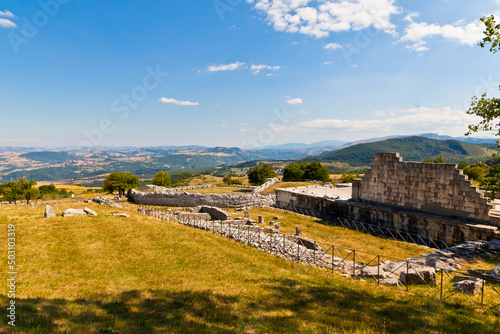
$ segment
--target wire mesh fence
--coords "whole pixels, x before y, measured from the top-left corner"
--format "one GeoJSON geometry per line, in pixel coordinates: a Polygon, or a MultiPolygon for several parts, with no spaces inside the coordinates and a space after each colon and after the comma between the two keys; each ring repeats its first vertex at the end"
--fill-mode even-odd
{"type": "Polygon", "coordinates": [[[465,303],[473,306],[500,311],[500,280],[474,275],[469,272],[459,272],[448,267],[430,266],[420,259],[416,258],[402,260],[378,254],[374,254],[326,243],[313,241],[293,235],[284,235],[269,228],[230,221],[214,221],[182,215],[171,209],[158,207],[136,206],[128,204],[127,208],[156,219],[175,222],[223,236],[267,252],[282,258],[330,271],[332,274],[336,272],[344,276],[371,282],[378,286],[385,286],[422,296],[450,303],[465,303]]]}
{"type": "MultiPolygon", "coordinates": [[[[381,235],[396,240],[403,241],[420,245],[435,249],[444,249],[456,245],[449,242],[445,242],[444,240],[430,238],[416,234],[367,223],[339,217],[331,217],[328,221],[336,225],[376,235],[381,235]]],[[[314,217],[319,219],[323,219],[320,214],[311,210],[300,208],[293,206],[275,206],[279,209],[297,213],[305,216],[314,217]]]]}

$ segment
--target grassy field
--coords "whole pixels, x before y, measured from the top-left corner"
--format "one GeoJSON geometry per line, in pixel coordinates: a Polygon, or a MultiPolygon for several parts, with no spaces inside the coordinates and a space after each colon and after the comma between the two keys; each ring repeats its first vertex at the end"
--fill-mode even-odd
{"type": "MultiPolygon", "coordinates": [[[[1,245],[6,245],[7,224],[14,224],[16,228],[17,268],[18,274],[16,303],[17,329],[20,333],[192,333],[484,333],[494,333],[500,326],[498,313],[478,311],[463,305],[450,305],[365,282],[348,279],[317,269],[287,261],[220,236],[174,223],[158,221],[130,212],[130,219],[105,215],[118,210],[95,203],[58,202],[57,218],[43,219],[43,206],[0,206],[1,245]],[[99,216],[62,218],[59,214],[67,207],[81,208],[87,206],[98,212],[99,216]]],[[[395,253],[402,245],[352,231],[332,227],[282,212],[283,231],[293,231],[298,223],[306,236],[318,238],[322,236],[328,241],[377,248],[377,242],[395,253]]],[[[268,222],[276,211],[253,210],[251,216],[263,214],[268,222]]],[[[4,282],[0,297],[2,305],[8,304],[7,286],[4,282]]],[[[422,248],[401,250],[401,254],[421,253],[422,248]]],[[[2,263],[6,263],[6,246],[1,254],[2,263]]],[[[9,332],[3,315],[2,330],[9,332]]]]}

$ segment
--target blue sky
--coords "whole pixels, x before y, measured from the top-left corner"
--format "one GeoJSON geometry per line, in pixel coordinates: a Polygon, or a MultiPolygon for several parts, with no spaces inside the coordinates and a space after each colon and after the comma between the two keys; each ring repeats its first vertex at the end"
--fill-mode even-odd
{"type": "Polygon", "coordinates": [[[496,94],[500,81],[499,56],[477,46],[483,31],[480,17],[498,12],[500,4],[494,0],[475,2],[464,0],[397,1],[393,0],[319,0],[111,1],[88,2],[65,0],[22,1],[4,0],[0,5],[0,146],[146,146],[175,145],[238,146],[246,148],[291,142],[311,142],[325,140],[352,140],[400,134],[414,134],[428,132],[457,136],[463,135],[474,119],[465,114],[472,96],[486,92],[496,94]]]}

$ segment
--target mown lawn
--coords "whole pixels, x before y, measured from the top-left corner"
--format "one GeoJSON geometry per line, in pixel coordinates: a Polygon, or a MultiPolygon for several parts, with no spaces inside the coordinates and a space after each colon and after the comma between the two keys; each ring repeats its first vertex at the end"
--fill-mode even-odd
{"type": "MultiPolygon", "coordinates": [[[[220,236],[174,223],[157,221],[130,212],[130,219],[105,215],[115,211],[124,211],[94,204],[64,202],[59,204],[58,214],[67,207],[82,208],[86,205],[98,212],[100,216],[43,219],[43,207],[0,208],[1,245],[6,245],[7,224],[15,224],[17,233],[17,328],[20,333],[111,333],[111,329],[119,333],[441,333],[494,333],[499,327],[498,313],[478,311],[463,305],[450,305],[365,282],[348,279],[317,269],[287,261],[220,236]]],[[[1,305],[7,305],[7,284],[3,283],[1,293],[1,305]]],[[[2,329],[9,333],[6,317],[2,316],[2,329]]],[[[1,253],[2,263],[6,263],[6,246],[1,253]]]]}

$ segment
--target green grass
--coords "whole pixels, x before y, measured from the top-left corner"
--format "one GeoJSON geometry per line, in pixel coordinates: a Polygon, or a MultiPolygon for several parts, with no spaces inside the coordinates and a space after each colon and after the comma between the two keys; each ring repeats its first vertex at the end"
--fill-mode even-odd
{"type": "MultiPolygon", "coordinates": [[[[68,207],[78,208],[87,206],[98,212],[100,216],[43,219],[43,206],[14,208],[0,207],[1,244],[6,245],[7,223],[15,223],[17,234],[17,303],[18,327],[19,333],[105,333],[115,331],[119,333],[441,333],[492,333],[499,329],[498,313],[477,311],[464,305],[450,305],[373,284],[340,277],[319,269],[293,263],[217,235],[174,223],[157,221],[131,212],[131,219],[105,216],[114,211],[124,211],[90,203],[61,202],[57,213],[68,207]]],[[[307,233],[327,233],[321,229],[332,227],[312,222],[305,222],[312,225],[307,233]]],[[[3,306],[8,302],[6,284],[2,284],[0,299],[3,306]]],[[[6,251],[1,251],[1,261],[6,264],[6,251]]],[[[283,229],[294,229],[294,222],[283,229]]],[[[1,329],[8,330],[3,320],[1,329]]]]}

